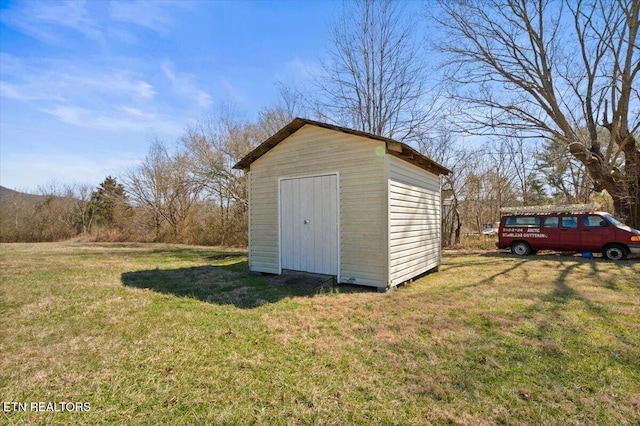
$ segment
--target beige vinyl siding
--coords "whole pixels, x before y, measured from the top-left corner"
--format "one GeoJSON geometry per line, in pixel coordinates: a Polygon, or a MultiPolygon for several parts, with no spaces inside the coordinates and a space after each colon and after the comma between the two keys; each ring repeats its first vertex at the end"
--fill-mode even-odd
{"type": "Polygon", "coordinates": [[[253,167],[249,173],[250,191],[249,240],[249,264],[251,271],[279,274],[278,261],[278,250],[277,243],[278,239],[277,202],[278,197],[277,190],[278,183],[277,178],[271,179],[262,178],[257,180],[253,167]]]}
{"type": "Polygon", "coordinates": [[[306,125],[252,163],[249,174],[251,193],[250,220],[250,268],[254,271],[279,273],[278,179],[287,177],[310,176],[337,172],[339,184],[340,258],[340,277],[342,282],[352,282],[356,284],[383,287],[387,285],[386,230],[386,187],[384,175],[384,155],[376,154],[384,151],[384,143],[337,131],[306,125]]]}
{"type": "Polygon", "coordinates": [[[438,266],[440,262],[440,182],[439,177],[394,157],[390,157],[389,166],[388,194],[389,204],[388,208],[389,222],[388,233],[389,256],[389,283],[392,287],[438,266]]]}

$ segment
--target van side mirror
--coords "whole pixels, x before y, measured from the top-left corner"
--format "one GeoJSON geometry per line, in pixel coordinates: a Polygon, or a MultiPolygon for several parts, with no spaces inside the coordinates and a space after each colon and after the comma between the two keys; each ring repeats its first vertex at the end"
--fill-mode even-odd
{"type": "Polygon", "coordinates": [[[605,222],[607,221],[602,220],[601,222],[600,220],[600,227],[606,227],[609,225],[605,222]]]}

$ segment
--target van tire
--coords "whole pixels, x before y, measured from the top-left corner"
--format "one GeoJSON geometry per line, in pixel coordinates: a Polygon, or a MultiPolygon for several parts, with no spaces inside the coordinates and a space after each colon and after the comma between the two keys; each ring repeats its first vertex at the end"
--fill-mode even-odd
{"type": "Polygon", "coordinates": [[[624,246],[617,244],[610,244],[605,246],[602,252],[603,257],[609,260],[617,261],[626,259],[627,255],[628,255],[627,251],[624,246]]]}
{"type": "Polygon", "coordinates": [[[527,243],[523,241],[516,241],[511,244],[511,252],[516,255],[521,256],[527,256],[531,254],[532,252],[531,248],[528,243],[527,243]]]}

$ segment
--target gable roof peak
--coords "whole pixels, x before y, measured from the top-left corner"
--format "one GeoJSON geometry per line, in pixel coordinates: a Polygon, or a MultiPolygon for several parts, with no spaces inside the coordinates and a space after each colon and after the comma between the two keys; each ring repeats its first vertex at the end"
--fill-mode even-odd
{"type": "Polygon", "coordinates": [[[450,170],[427,157],[416,150],[401,142],[388,138],[352,129],[312,120],[304,118],[296,117],[292,121],[262,143],[240,160],[233,168],[247,171],[252,163],[281,142],[299,130],[306,125],[310,125],[340,132],[385,142],[387,154],[397,157],[437,175],[451,173],[450,170]]]}

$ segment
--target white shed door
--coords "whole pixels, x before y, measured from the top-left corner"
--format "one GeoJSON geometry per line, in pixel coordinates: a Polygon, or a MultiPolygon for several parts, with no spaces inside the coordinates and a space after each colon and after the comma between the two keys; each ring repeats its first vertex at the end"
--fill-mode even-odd
{"type": "Polygon", "coordinates": [[[318,176],[286,179],[280,180],[280,222],[281,268],[285,269],[338,276],[338,202],[337,175],[318,176]]]}

